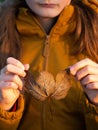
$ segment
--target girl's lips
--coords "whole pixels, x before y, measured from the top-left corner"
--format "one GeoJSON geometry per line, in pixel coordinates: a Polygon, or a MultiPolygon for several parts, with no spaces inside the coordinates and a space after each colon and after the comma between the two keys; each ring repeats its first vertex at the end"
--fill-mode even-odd
{"type": "Polygon", "coordinates": [[[45,8],[53,8],[57,6],[56,4],[41,4],[39,5],[45,8]]]}

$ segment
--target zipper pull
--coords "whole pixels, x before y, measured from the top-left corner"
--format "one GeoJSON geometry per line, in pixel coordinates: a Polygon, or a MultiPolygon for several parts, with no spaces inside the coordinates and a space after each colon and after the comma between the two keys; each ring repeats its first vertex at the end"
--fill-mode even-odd
{"type": "Polygon", "coordinates": [[[43,44],[45,44],[43,52],[43,55],[46,59],[49,55],[49,37],[51,36],[47,35],[46,38],[45,43],[43,44]]]}
{"type": "Polygon", "coordinates": [[[47,72],[48,64],[49,57],[50,47],[49,43],[50,37],[48,34],[46,37],[46,39],[44,43],[44,45],[45,43],[44,48],[43,52],[44,60],[43,70],[46,70],[47,72]]]}

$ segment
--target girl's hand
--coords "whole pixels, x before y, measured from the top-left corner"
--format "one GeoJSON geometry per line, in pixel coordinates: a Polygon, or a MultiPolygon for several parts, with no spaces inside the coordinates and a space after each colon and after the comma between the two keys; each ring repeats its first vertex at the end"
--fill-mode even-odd
{"type": "Polygon", "coordinates": [[[0,75],[0,107],[1,105],[3,109],[6,110],[10,110],[11,108],[14,104],[18,98],[21,90],[22,90],[23,84],[22,80],[21,79],[23,76],[24,78],[26,74],[25,71],[26,70],[30,67],[27,65],[24,66],[22,63],[14,58],[11,57],[7,59],[7,65],[1,70],[0,75]]]}
{"type": "Polygon", "coordinates": [[[79,80],[83,87],[84,91],[88,97],[89,99],[93,104],[98,105],[98,64],[87,58],[85,59],[84,59],[79,62],[78,62],[70,67],[70,70],[71,74],[75,76],[77,80],[79,80]]]}

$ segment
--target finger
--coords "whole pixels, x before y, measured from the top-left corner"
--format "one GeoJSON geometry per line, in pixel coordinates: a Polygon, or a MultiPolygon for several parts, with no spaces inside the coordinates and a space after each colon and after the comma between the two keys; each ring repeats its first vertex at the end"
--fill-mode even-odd
{"type": "Polygon", "coordinates": [[[26,74],[24,70],[18,67],[11,64],[8,64],[6,67],[1,70],[1,74],[2,74],[6,73],[6,75],[8,71],[9,72],[20,76],[25,77],[26,74]]]}
{"type": "Polygon", "coordinates": [[[89,75],[87,76],[80,81],[82,85],[86,85],[91,83],[94,82],[98,82],[98,75],[89,75]]]}
{"type": "Polygon", "coordinates": [[[18,89],[17,83],[16,85],[14,82],[7,82],[1,81],[0,84],[0,88],[3,89],[1,88],[6,89],[7,88],[18,89]]]}
{"type": "Polygon", "coordinates": [[[25,70],[25,68],[23,64],[18,60],[12,57],[8,57],[10,58],[7,58],[7,64],[13,64],[13,65],[18,67],[24,70],[25,70]]]}
{"type": "Polygon", "coordinates": [[[25,66],[24,64],[25,70],[29,70],[30,67],[29,64],[25,64],[25,66]]]}
{"type": "Polygon", "coordinates": [[[7,75],[3,77],[3,80],[1,76],[0,78],[0,81],[4,80],[2,81],[6,82],[16,82],[14,83],[18,85],[20,90],[22,90],[23,84],[22,80],[20,79],[18,75],[14,75],[10,74],[11,75],[7,75]]]}
{"type": "Polygon", "coordinates": [[[95,67],[91,66],[88,66],[84,67],[84,68],[79,70],[76,74],[76,76],[77,80],[81,80],[83,78],[88,75],[97,75],[98,73],[98,67],[93,66],[95,67]]]}
{"type": "MultiPolygon", "coordinates": [[[[98,105],[98,89],[87,89],[87,87],[83,87],[83,89],[89,101],[93,104],[98,105]]],[[[98,83],[95,85],[98,86],[98,83]]],[[[92,86],[92,85],[91,84],[91,86],[92,86]]]]}
{"type": "Polygon", "coordinates": [[[70,71],[72,75],[76,75],[77,71],[82,68],[89,65],[92,66],[98,67],[98,64],[94,62],[88,58],[87,58],[85,59],[84,59],[71,66],[70,67],[70,71]]]}
{"type": "Polygon", "coordinates": [[[86,89],[93,90],[98,90],[98,82],[93,82],[91,83],[90,83],[86,85],[86,89]]]}

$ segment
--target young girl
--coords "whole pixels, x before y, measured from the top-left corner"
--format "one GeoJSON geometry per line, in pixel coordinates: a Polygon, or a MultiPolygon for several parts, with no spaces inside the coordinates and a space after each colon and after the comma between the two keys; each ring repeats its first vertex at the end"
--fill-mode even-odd
{"type": "Polygon", "coordinates": [[[0,129],[5,130],[63,130],[97,130],[98,128],[98,60],[98,33],[97,35],[98,26],[97,22],[98,22],[97,14],[98,2],[97,0],[56,0],[13,0],[11,5],[9,0],[2,5],[2,10],[0,18],[0,85],[0,129]],[[31,80],[28,85],[26,79],[28,70],[33,74],[34,78],[37,83],[32,83],[33,95],[25,91],[25,86],[29,87],[31,80]],[[62,75],[66,68],[68,68],[70,75],[71,79],[67,81],[67,77],[62,75]],[[54,89],[58,86],[60,86],[59,89],[54,89]],[[66,82],[70,82],[71,86],[66,82]],[[67,91],[65,88],[66,85],[67,91]]]}

